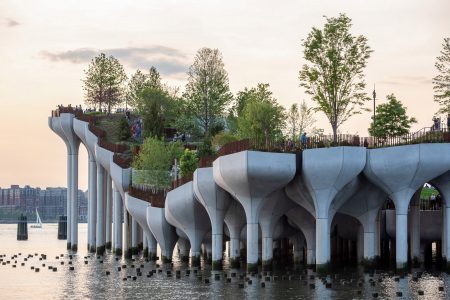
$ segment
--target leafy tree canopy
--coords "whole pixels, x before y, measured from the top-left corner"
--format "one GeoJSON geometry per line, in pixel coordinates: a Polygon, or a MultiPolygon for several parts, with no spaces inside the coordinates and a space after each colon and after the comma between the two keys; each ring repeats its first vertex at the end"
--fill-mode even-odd
{"type": "Polygon", "coordinates": [[[441,55],[437,57],[437,62],[436,60],[435,66],[438,72],[437,76],[433,78],[434,99],[440,106],[438,113],[446,114],[450,114],[450,38],[444,38],[444,41],[442,45],[441,55]]]}
{"type": "Polygon", "coordinates": [[[323,29],[313,28],[303,43],[305,63],[299,73],[300,85],[305,88],[306,93],[310,95],[317,105],[316,111],[322,111],[327,117],[332,127],[335,141],[338,127],[354,114],[360,113],[365,101],[369,99],[364,90],[366,86],[363,72],[372,51],[367,42],[367,38],[363,36],[354,36],[350,33],[351,21],[344,13],[336,18],[327,18],[323,29]]]}
{"type": "Polygon", "coordinates": [[[412,124],[417,122],[415,118],[411,117],[411,118],[406,115],[406,109],[400,101],[393,94],[387,96],[388,103],[379,104],[376,109],[375,128],[372,122],[369,132],[372,136],[378,137],[384,139],[392,137],[397,137],[409,133],[409,130],[412,124]]]}
{"type": "Polygon", "coordinates": [[[83,82],[83,88],[85,92],[85,100],[86,104],[96,106],[98,105],[99,109],[106,107],[109,113],[113,107],[121,104],[124,100],[124,84],[127,79],[127,77],[122,66],[118,60],[112,56],[107,57],[104,53],[102,53],[91,60],[87,70],[84,71],[86,76],[83,82]]]}

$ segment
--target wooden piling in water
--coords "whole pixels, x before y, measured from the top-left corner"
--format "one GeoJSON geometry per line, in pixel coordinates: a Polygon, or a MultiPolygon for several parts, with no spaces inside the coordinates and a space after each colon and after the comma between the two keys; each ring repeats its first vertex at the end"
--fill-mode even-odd
{"type": "Polygon", "coordinates": [[[21,215],[18,219],[17,234],[17,240],[27,240],[28,238],[28,232],[27,221],[27,217],[22,214],[21,215]]]}

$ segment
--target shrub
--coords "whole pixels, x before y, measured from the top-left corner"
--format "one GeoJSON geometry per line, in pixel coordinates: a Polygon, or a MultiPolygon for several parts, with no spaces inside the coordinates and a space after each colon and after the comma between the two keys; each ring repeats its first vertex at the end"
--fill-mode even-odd
{"type": "Polygon", "coordinates": [[[126,141],[130,139],[131,135],[130,126],[126,118],[122,118],[120,119],[119,128],[119,139],[122,141],[126,141]]]}
{"type": "Polygon", "coordinates": [[[238,137],[230,133],[224,132],[223,131],[215,135],[212,141],[212,148],[216,151],[217,151],[224,145],[231,142],[238,141],[239,139],[238,137]]]}
{"type": "Polygon", "coordinates": [[[185,149],[183,154],[180,159],[180,168],[181,176],[186,177],[184,176],[189,176],[193,174],[197,168],[198,162],[198,158],[195,153],[195,152],[188,149],[185,149]]]}

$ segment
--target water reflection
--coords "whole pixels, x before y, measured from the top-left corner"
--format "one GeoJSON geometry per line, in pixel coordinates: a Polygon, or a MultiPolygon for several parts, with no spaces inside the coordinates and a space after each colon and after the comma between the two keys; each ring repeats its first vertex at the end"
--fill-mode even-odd
{"type": "MultiPolygon", "coordinates": [[[[303,269],[293,270],[277,270],[266,278],[265,274],[254,276],[244,275],[244,270],[229,270],[226,262],[224,271],[211,271],[209,264],[196,272],[193,268],[186,277],[186,270],[190,268],[187,263],[181,262],[176,252],[173,263],[173,268],[169,265],[161,265],[159,269],[155,262],[148,262],[139,257],[134,261],[121,259],[117,261],[113,255],[108,254],[98,259],[95,255],[89,254],[83,246],[70,260],[65,249],[67,242],[56,240],[56,225],[44,224],[44,230],[31,229],[29,233],[29,241],[19,242],[15,240],[16,225],[0,225],[0,254],[7,254],[11,264],[0,265],[0,299],[32,298],[37,299],[204,299],[358,299],[371,299],[374,293],[378,293],[379,299],[388,299],[397,298],[396,293],[402,292],[400,299],[448,299],[447,292],[450,288],[450,277],[444,273],[434,274],[424,272],[420,278],[414,279],[415,274],[421,270],[413,270],[413,274],[400,278],[388,273],[365,274],[359,269],[349,270],[326,278],[310,277],[315,274],[310,270],[303,269]],[[17,258],[18,263],[16,269],[11,266],[16,261],[9,258],[19,252],[23,254],[17,258]],[[23,267],[19,265],[29,253],[33,255],[23,267]],[[39,255],[34,257],[35,253],[47,255],[47,260],[39,261],[39,255]],[[40,267],[40,272],[31,271],[31,266],[40,267]],[[57,267],[57,273],[50,270],[48,266],[57,267]],[[166,270],[171,270],[172,277],[167,277],[166,270]],[[424,296],[418,296],[418,290],[424,291],[424,296]],[[176,277],[176,270],[180,270],[180,278],[176,277]],[[246,282],[245,276],[252,280],[251,284],[246,282]],[[74,271],[69,270],[71,260],[74,271]],[[154,271],[157,272],[150,277],[146,276],[154,271]],[[325,279],[332,287],[324,285],[325,279]],[[56,259],[63,252],[64,257],[56,259]],[[236,277],[231,277],[231,273],[236,273],[236,277]],[[445,291],[439,291],[439,287],[443,287],[445,291]],[[138,276],[138,269],[143,276],[138,276]],[[265,287],[261,287],[261,283],[265,283],[265,287]],[[204,283],[205,278],[210,283],[204,283]]],[[[86,245],[86,224],[81,224],[79,230],[79,245],[86,245]]]]}

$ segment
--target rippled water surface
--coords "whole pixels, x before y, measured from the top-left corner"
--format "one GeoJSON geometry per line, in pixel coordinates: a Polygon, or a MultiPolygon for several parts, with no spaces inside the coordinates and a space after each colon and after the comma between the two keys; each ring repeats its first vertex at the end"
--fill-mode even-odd
{"type": "Polygon", "coordinates": [[[360,271],[354,270],[330,276],[327,280],[331,284],[331,288],[327,288],[324,283],[309,270],[285,271],[278,271],[268,278],[250,275],[251,285],[239,276],[244,270],[225,270],[221,272],[211,272],[208,265],[196,274],[192,271],[186,277],[186,270],[190,267],[174,258],[174,268],[159,266],[154,263],[138,258],[133,261],[116,260],[110,253],[99,259],[91,254],[88,259],[83,258],[88,255],[86,247],[86,224],[79,224],[79,250],[72,260],[74,270],[69,270],[69,259],[65,241],[57,241],[57,224],[45,224],[43,229],[29,229],[29,241],[16,241],[16,225],[0,225],[0,254],[7,254],[2,259],[11,263],[4,265],[0,263],[0,299],[220,299],[372,299],[374,293],[378,293],[378,299],[450,299],[450,276],[443,273],[425,272],[416,282],[411,274],[396,281],[396,277],[383,273],[373,275],[365,274],[360,271]],[[39,261],[40,254],[47,254],[47,259],[39,261]],[[172,277],[167,277],[166,268],[172,270],[172,277]],[[150,277],[146,275],[154,269],[157,273],[150,277]],[[176,269],[181,271],[181,277],[176,279],[176,269]],[[140,268],[141,276],[137,276],[136,268],[140,268]],[[231,272],[237,272],[236,277],[231,277],[231,272]],[[403,297],[397,297],[396,292],[401,292],[403,297]],[[30,267],[40,268],[38,273],[30,267]],[[49,266],[58,268],[55,273],[49,266]],[[33,257],[23,261],[31,253],[33,257]],[[220,278],[216,281],[215,274],[219,274],[220,278]],[[425,295],[418,295],[420,289],[425,295]],[[266,287],[260,287],[263,281],[266,287]],[[57,259],[62,253],[64,257],[57,259]],[[230,283],[226,277],[232,278],[230,283]],[[205,283],[205,279],[209,279],[209,283],[205,283]],[[111,275],[105,275],[108,270],[111,275]],[[14,254],[17,258],[11,259],[14,254]]]}

